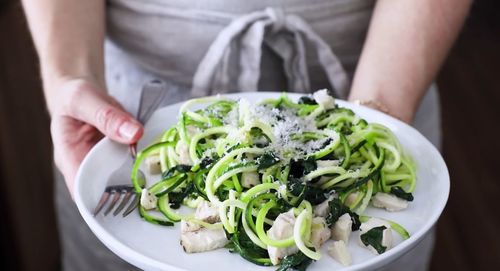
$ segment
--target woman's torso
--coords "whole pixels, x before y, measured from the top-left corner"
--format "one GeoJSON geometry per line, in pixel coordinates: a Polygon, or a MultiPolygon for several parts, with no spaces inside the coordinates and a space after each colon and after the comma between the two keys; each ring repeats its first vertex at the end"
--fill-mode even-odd
{"type": "MultiPolygon", "coordinates": [[[[111,41],[127,53],[136,63],[157,76],[183,84],[190,85],[200,62],[216,37],[234,19],[270,7],[277,11],[299,16],[330,46],[333,53],[337,56],[350,79],[358,60],[366,34],[373,7],[373,1],[359,0],[257,0],[251,1],[201,0],[188,1],[176,0],[109,0],[107,13],[108,35],[111,41]]],[[[286,79],[283,74],[283,61],[265,45],[263,47],[259,89],[270,90],[287,90],[286,79]]],[[[312,90],[329,86],[314,49],[309,43],[305,42],[307,66],[312,90]]],[[[234,90],[239,88],[234,82],[221,87],[234,90]]],[[[237,73],[238,63],[230,71],[237,73]]]]}

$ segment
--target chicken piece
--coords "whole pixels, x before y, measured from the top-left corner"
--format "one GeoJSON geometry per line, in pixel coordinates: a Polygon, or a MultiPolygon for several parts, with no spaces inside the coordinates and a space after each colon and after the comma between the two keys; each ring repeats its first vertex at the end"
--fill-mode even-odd
{"type": "Polygon", "coordinates": [[[181,233],[191,232],[196,231],[202,228],[202,226],[198,224],[189,221],[183,220],[181,220],[181,233]]]}
{"type": "Polygon", "coordinates": [[[148,210],[155,209],[157,206],[157,198],[154,194],[150,193],[147,189],[142,189],[140,201],[141,206],[145,208],[144,209],[148,210]]]}
{"type": "Polygon", "coordinates": [[[181,234],[181,245],[186,253],[192,253],[203,252],[213,250],[224,247],[229,241],[226,236],[225,231],[222,229],[213,230],[205,228],[200,228],[199,230],[193,231],[185,232],[181,234]]]}
{"type": "Polygon", "coordinates": [[[350,254],[347,248],[346,243],[342,240],[338,240],[340,241],[334,241],[332,245],[328,248],[328,254],[334,259],[338,262],[345,266],[348,266],[352,264],[352,259],[350,254]]]}
{"type": "Polygon", "coordinates": [[[158,154],[155,154],[148,156],[145,161],[146,168],[149,173],[153,175],[156,174],[160,174],[161,172],[161,168],[160,155],[158,154]]]}
{"type": "Polygon", "coordinates": [[[386,228],[391,228],[390,223],[384,220],[378,218],[372,217],[367,221],[361,224],[360,229],[360,231],[365,232],[375,227],[384,226],[388,227],[386,228]]]}
{"type": "Polygon", "coordinates": [[[245,188],[250,188],[259,184],[260,184],[260,177],[258,173],[256,172],[243,172],[241,178],[241,186],[245,188]]]}
{"type": "Polygon", "coordinates": [[[315,206],[313,212],[315,216],[320,216],[326,218],[330,211],[330,208],[328,203],[333,199],[336,197],[334,196],[336,195],[332,194],[326,200],[319,204],[315,206]]]}
{"type": "Polygon", "coordinates": [[[313,97],[316,102],[322,107],[326,110],[329,109],[331,109],[335,107],[335,99],[331,96],[328,93],[327,89],[321,89],[323,90],[319,90],[313,93],[313,97]]]}
{"type": "Polygon", "coordinates": [[[348,243],[349,237],[352,231],[352,223],[351,216],[347,213],[346,213],[339,217],[339,218],[332,227],[331,232],[332,239],[337,240],[341,240],[346,244],[348,243]]]}
{"type": "Polygon", "coordinates": [[[315,246],[316,249],[319,249],[323,243],[324,243],[329,239],[330,239],[331,234],[330,230],[327,225],[326,222],[325,218],[321,217],[314,217],[312,221],[311,235],[310,239],[311,243],[315,246]]]}
{"type": "MultiPolygon", "coordinates": [[[[274,240],[281,240],[289,238],[293,235],[293,230],[296,219],[294,215],[293,210],[288,211],[288,212],[280,214],[275,220],[271,228],[267,232],[270,238],[274,240]]],[[[268,246],[268,253],[270,258],[273,265],[278,265],[284,257],[298,252],[297,246],[293,245],[285,248],[280,248],[268,246]]]]}
{"type": "Polygon", "coordinates": [[[407,208],[408,206],[408,201],[405,200],[397,197],[396,195],[380,192],[379,192],[375,194],[376,195],[372,198],[372,202],[373,206],[380,208],[384,208],[390,212],[394,212],[402,210],[407,208]]]}
{"type": "Polygon", "coordinates": [[[331,200],[329,199],[326,200],[319,204],[314,207],[314,215],[317,216],[324,217],[326,218],[330,210],[328,203],[331,200]]]}
{"type": "Polygon", "coordinates": [[[176,153],[179,155],[179,163],[183,165],[193,165],[193,163],[189,154],[189,148],[186,143],[182,140],[179,140],[175,148],[176,153]]]}
{"type": "Polygon", "coordinates": [[[387,248],[385,249],[388,250],[393,247],[393,240],[391,227],[389,223],[383,220],[376,218],[371,218],[366,222],[361,224],[360,229],[360,237],[358,241],[362,247],[366,247],[367,248],[375,254],[379,254],[371,245],[367,246],[361,241],[361,235],[367,232],[373,228],[381,226],[385,226],[387,228],[383,231],[381,245],[387,248]]]}
{"type": "MultiPolygon", "coordinates": [[[[208,229],[198,224],[184,220],[181,220],[181,244],[187,253],[194,253],[208,251],[223,247],[229,242],[225,234],[224,229],[218,229],[216,230],[208,229]]],[[[210,223],[215,223],[220,220],[218,212],[218,208],[212,205],[207,201],[203,201],[198,207],[195,212],[195,219],[201,220],[210,223]]]]}
{"type": "Polygon", "coordinates": [[[205,222],[210,223],[212,224],[220,221],[219,213],[219,209],[215,206],[213,206],[210,202],[206,201],[202,201],[198,206],[196,210],[194,215],[195,219],[201,220],[205,222]]]}
{"type": "Polygon", "coordinates": [[[391,249],[393,246],[393,238],[392,231],[389,227],[388,229],[385,229],[383,233],[382,244],[384,246],[388,249],[387,250],[391,249]]]}

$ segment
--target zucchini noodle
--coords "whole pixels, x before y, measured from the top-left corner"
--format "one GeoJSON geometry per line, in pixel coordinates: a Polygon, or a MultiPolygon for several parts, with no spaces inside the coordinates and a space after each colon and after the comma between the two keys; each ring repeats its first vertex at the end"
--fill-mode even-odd
{"type": "Polygon", "coordinates": [[[300,251],[310,258],[314,260],[319,260],[321,256],[321,254],[312,250],[305,245],[303,238],[303,234],[301,233],[305,227],[311,227],[312,218],[312,214],[307,210],[303,210],[299,215],[297,218],[293,231],[293,238],[295,242],[300,251]]]}
{"type": "MultiPolygon", "coordinates": [[[[367,122],[349,109],[338,106],[332,97],[325,100],[304,96],[297,103],[284,94],[276,99],[268,99],[254,105],[244,99],[233,100],[218,96],[188,100],[180,109],[179,120],[175,126],[167,128],[160,137],[160,141],[139,152],[131,173],[132,183],[137,194],[143,192],[143,180],[138,179],[137,173],[145,159],[157,154],[161,171],[161,180],[145,189],[157,199],[155,216],[141,205],[138,212],[149,223],[166,226],[182,221],[186,221],[211,230],[224,230],[238,252],[246,259],[257,264],[270,265],[272,256],[266,256],[269,249],[284,249],[298,251],[311,260],[319,260],[321,256],[318,245],[313,240],[315,230],[321,229],[322,224],[313,224],[316,206],[327,201],[329,205],[334,199],[354,216],[359,215],[361,220],[366,222],[370,217],[363,215],[376,194],[382,192],[409,198],[416,187],[416,171],[414,161],[405,153],[395,135],[383,125],[367,122]],[[217,221],[206,221],[193,214],[180,214],[174,210],[183,205],[194,209],[207,204],[216,209],[217,221]],[[289,223],[286,237],[278,238],[269,229],[284,227],[283,222],[289,223]]],[[[396,222],[388,221],[389,225],[406,240],[410,234],[396,222]]]]}

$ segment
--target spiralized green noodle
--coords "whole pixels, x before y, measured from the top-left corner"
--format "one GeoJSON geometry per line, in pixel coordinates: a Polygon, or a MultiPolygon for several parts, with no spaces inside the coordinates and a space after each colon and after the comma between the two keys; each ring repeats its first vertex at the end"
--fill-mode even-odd
{"type": "MultiPolygon", "coordinates": [[[[233,100],[218,96],[188,100],[181,108],[177,125],[168,129],[160,138],[159,142],[139,152],[132,171],[132,179],[136,192],[140,193],[142,189],[136,175],[143,160],[151,155],[159,155],[163,180],[147,189],[158,197],[158,207],[164,217],[151,216],[141,206],[141,215],[153,224],[167,225],[184,220],[212,229],[223,229],[231,236],[244,236],[259,249],[296,247],[308,258],[317,260],[322,256],[311,242],[311,232],[315,206],[328,199],[337,198],[352,212],[362,216],[376,192],[392,193],[395,189],[410,194],[416,187],[415,165],[409,156],[405,154],[394,134],[383,125],[367,122],[350,110],[334,104],[327,105],[304,96],[299,102],[292,101],[284,94],[276,99],[267,99],[256,105],[252,105],[246,100],[233,100]],[[212,224],[195,219],[193,215],[179,215],[174,210],[182,204],[194,208],[205,200],[218,208],[220,222],[212,224]],[[295,219],[292,236],[278,240],[271,238],[268,232],[277,216],[291,210],[295,219]],[[208,104],[204,108],[195,110],[190,107],[208,104]]],[[[243,257],[256,263],[269,264],[269,259],[261,256],[253,260],[247,255],[243,257]]],[[[409,237],[408,232],[398,224],[390,222],[405,239],[409,237]]]]}

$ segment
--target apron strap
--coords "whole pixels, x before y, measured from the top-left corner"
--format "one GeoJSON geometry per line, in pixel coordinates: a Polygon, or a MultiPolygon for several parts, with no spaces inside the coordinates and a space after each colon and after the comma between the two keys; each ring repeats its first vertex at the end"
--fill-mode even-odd
{"type": "Polygon", "coordinates": [[[268,8],[258,11],[245,15],[233,20],[227,27],[222,30],[211,45],[198,67],[193,78],[192,96],[201,96],[210,95],[212,91],[222,92],[232,89],[232,78],[237,78],[237,86],[239,91],[257,91],[260,76],[262,53],[262,46],[265,45],[272,49],[283,61],[283,67],[288,83],[289,91],[301,92],[310,90],[310,81],[307,66],[306,46],[310,46],[315,49],[321,65],[337,97],[346,98],[349,86],[348,77],[340,61],[335,55],[328,44],[299,16],[292,14],[285,14],[281,9],[268,8]]]}

